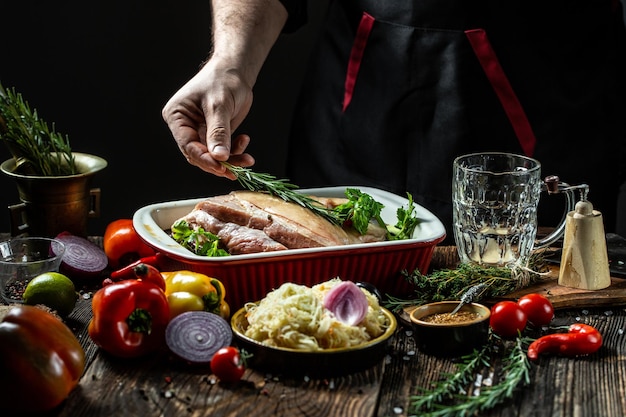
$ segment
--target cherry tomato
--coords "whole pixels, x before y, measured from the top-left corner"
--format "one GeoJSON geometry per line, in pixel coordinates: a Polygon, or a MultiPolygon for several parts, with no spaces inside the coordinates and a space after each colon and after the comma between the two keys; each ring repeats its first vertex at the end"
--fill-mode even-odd
{"type": "Polygon", "coordinates": [[[490,325],[494,333],[503,338],[514,338],[518,336],[519,332],[523,331],[526,325],[527,321],[526,315],[520,306],[515,301],[501,301],[493,306],[491,310],[490,325]]]}
{"type": "Polygon", "coordinates": [[[554,316],[554,309],[552,304],[548,298],[540,294],[533,293],[522,296],[517,302],[526,315],[529,322],[536,326],[541,326],[548,325],[552,320],[554,316]]]}
{"type": "Polygon", "coordinates": [[[222,382],[235,382],[240,380],[245,371],[245,366],[239,350],[231,345],[220,349],[216,352],[211,360],[210,365],[212,373],[218,377],[222,382]]]}

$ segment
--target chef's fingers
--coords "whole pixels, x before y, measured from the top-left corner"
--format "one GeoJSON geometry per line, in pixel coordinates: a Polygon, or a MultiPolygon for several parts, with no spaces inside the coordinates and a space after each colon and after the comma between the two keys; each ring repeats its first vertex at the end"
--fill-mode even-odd
{"type": "Polygon", "coordinates": [[[233,138],[231,144],[232,147],[231,152],[232,155],[239,155],[243,154],[250,142],[250,136],[244,134],[240,134],[233,138]]]}
{"type": "Polygon", "coordinates": [[[231,132],[229,119],[225,117],[224,113],[218,110],[212,116],[207,122],[206,137],[206,147],[212,158],[218,161],[227,161],[231,154],[231,132]]]}

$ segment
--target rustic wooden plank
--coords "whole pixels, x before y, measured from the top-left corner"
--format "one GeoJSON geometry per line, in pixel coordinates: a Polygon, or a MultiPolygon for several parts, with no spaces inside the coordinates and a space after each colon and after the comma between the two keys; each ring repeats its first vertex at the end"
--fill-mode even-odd
{"type": "Polygon", "coordinates": [[[587,357],[569,358],[554,356],[543,356],[533,367],[532,384],[520,392],[521,404],[520,415],[547,416],[599,416],[614,417],[626,415],[624,395],[624,355],[626,351],[626,345],[622,331],[626,328],[626,319],[623,309],[596,310],[583,314],[585,310],[573,310],[559,314],[552,326],[565,326],[578,321],[584,322],[597,328],[604,336],[604,345],[600,351],[587,357]]]}
{"type": "Polygon", "coordinates": [[[92,317],[91,300],[91,293],[87,292],[85,296],[81,294],[74,310],[64,321],[68,327],[72,330],[80,342],[85,351],[87,367],[93,361],[98,349],[91,340],[88,334],[88,326],[92,317]]]}
{"type": "Polygon", "coordinates": [[[249,414],[260,416],[298,416],[305,415],[344,416],[370,416],[376,407],[383,371],[383,363],[366,371],[332,379],[286,378],[262,374],[248,369],[242,380],[235,384],[221,384],[212,376],[209,368],[187,365],[167,352],[161,352],[147,357],[128,360],[113,357],[99,350],[88,337],[87,328],[91,315],[91,299],[81,299],[75,310],[67,320],[68,326],[74,330],[85,350],[87,358],[87,367],[77,389],[73,391],[67,401],[53,415],[61,417],[122,415],[131,417],[159,415],[172,416],[184,415],[195,416],[239,416],[249,414]]]}
{"type": "Polygon", "coordinates": [[[99,354],[81,380],[78,390],[74,392],[59,416],[76,416],[80,415],[99,416],[121,415],[130,416],[168,415],[213,416],[240,416],[250,414],[257,416],[289,416],[312,415],[339,416],[369,416],[376,405],[382,372],[382,364],[367,371],[329,380],[289,379],[267,376],[248,369],[241,382],[233,384],[221,384],[210,375],[209,369],[181,365],[178,361],[165,354],[128,361],[99,354]]]}
{"type": "MultiPolygon", "coordinates": [[[[128,360],[114,358],[100,351],[89,339],[87,328],[91,315],[91,298],[79,300],[77,308],[66,321],[78,337],[86,352],[88,366],[77,388],[63,405],[47,415],[51,417],[148,416],[232,417],[245,415],[266,416],[399,416],[410,416],[410,397],[439,379],[442,372],[451,372],[456,368],[453,361],[422,354],[416,348],[410,329],[401,323],[383,363],[363,372],[332,379],[282,378],[247,370],[242,380],[235,384],[223,384],[216,381],[207,367],[193,367],[185,364],[165,351],[143,358],[128,360]]],[[[626,309],[609,305],[601,309],[585,303],[579,307],[558,311],[554,326],[563,326],[580,321],[596,326],[604,336],[604,347],[597,353],[585,358],[543,357],[532,366],[530,384],[516,392],[512,400],[480,416],[494,417],[515,416],[522,417],[583,416],[592,415],[615,417],[626,415],[626,331],[626,309]]],[[[454,261],[456,253],[453,247],[444,248],[434,260],[434,265],[444,265],[454,261]]],[[[624,280],[615,283],[622,286],[624,280]]],[[[496,378],[499,371],[496,363],[496,378]]]]}
{"type": "MultiPolygon", "coordinates": [[[[489,417],[531,416],[536,417],[571,416],[592,416],[615,417],[626,415],[626,368],[624,364],[626,360],[626,313],[622,307],[596,309],[571,309],[558,312],[549,332],[553,332],[580,321],[597,327],[604,336],[604,345],[598,353],[587,357],[573,358],[554,356],[545,356],[532,365],[530,384],[517,390],[513,398],[492,410],[479,414],[489,417]]],[[[410,397],[439,379],[442,372],[453,372],[455,368],[454,361],[422,354],[418,351],[407,361],[406,354],[414,348],[410,334],[402,329],[397,333],[396,347],[401,347],[398,357],[405,353],[405,361],[390,361],[386,368],[382,386],[380,406],[377,416],[410,416],[410,397]],[[395,379],[390,375],[404,375],[395,379]]],[[[494,379],[504,376],[496,362],[494,379]]],[[[483,370],[483,376],[488,376],[489,370],[483,370]]],[[[536,332],[536,338],[542,333],[536,332]]]]}

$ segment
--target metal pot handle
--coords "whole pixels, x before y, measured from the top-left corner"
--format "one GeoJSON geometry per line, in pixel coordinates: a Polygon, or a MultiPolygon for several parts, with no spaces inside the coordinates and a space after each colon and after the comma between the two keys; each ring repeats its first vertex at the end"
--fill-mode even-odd
{"type": "Polygon", "coordinates": [[[100,217],[100,208],[101,192],[101,188],[91,188],[90,191],[90,209],[88,215],[91,218],[95,218],[100,217]]]}
{"type": "Polygon", "coordinates": [[[11,232],[11,236],[17,236],[27,232],[29,227],[25,217],[26,204],[24,202],[8,206],[10,213],[11,232]]]}

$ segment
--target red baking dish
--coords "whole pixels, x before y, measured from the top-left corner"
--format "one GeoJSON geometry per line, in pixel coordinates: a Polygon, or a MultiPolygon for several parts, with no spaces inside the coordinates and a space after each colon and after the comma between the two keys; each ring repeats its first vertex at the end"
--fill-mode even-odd
{"type": "MultiPolygon", "coordinates": [[[[138,234],[147,244],[167,257],[167,270],[186,269],[206,274],[222,281],[226,289],[226,299],[235,311],[247,302],[260,300],[269,292],[287,281],[311,286],[335,277],[348,280],[367,282],[376,286],[381,292],[399,297],[411,295],[412,288],[401,275],[402,270],[411,271],[418,269],[425,273],[428,269],[435,246],[445,238],[445,228],[439,219],[425,208],[416,204],[416,215],[422,220],[416,230],[413,238],[400,241],[369,243],[318,248],[296,249],[283,251],[209,258],[193,254],[170,238],[167,232],[174,221],[190,212],[203,198],[153,204],[137,210],[133,217],[133,224],[138,234]]],[[[368,187],[350,186],[368,194],[384,205],[382,217],[385,222],[395,225],[397,208],[408,206],[408,199],[385,191],[368,187]]],[[[344,197],[346,187],[331,187],[327,188],[303,189],[298,192],[324,197],[344,197]]]]}

